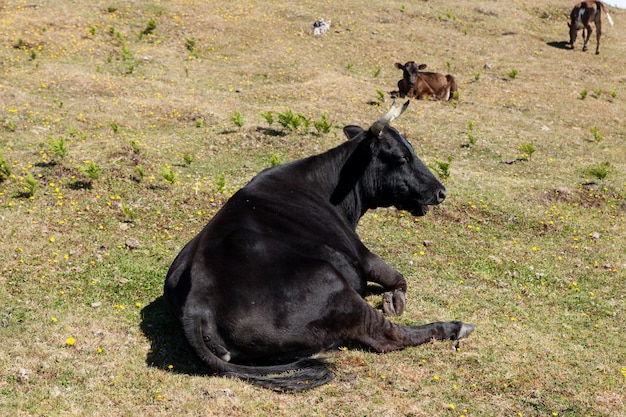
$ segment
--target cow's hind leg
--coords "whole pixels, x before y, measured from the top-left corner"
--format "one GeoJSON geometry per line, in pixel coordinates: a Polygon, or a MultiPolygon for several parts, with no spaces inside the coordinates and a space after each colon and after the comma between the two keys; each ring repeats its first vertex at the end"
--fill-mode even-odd
{"type": "Polygon", "coordinates": [[[597,43],[596,52],[594,52],[598,55],[600,52],[600,47],[601,29],[601,24],[596,24],[596,33],[597,43]]]}

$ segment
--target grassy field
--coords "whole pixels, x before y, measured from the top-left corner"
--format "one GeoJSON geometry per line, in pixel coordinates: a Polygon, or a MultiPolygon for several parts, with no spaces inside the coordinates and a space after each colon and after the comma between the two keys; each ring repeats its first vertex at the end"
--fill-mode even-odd
{"type": "Polygon", "coordinates": [[[310,1],[292,2],[169,0],[0,0],[0,415],[25,416],[223,416],[626,416],[626,11],[612,8],[613,28],[605,24],[600,56],[595,56],[595,38],[587,52],[567,50],[569,1],[310,1]],[[233,193],[263,168],[326,150],[343,142],[344,124],[368,126],[387,110],[401,73],[393,64],[413,60],[457,77],[460,98],[451,102],[413,101],[405,114],[394,123],[448,188],[448,200],[419,220],[392,208],[366,213],[357,230],[369,247],[408,278],[408,308],[398,323],[417,323],[455,319],[475,324],[477,330],[459,347],[439,342],[381,356],[351,346],[327,354],[336,376],[331,384],[297,395],[281,395],[238,381],[205,375],[161,300],[163,280],[172,259],[233,193]],[[332,20],[331,30],[321,37],[311,36],[311,26],[319,17],[332,20]]]}

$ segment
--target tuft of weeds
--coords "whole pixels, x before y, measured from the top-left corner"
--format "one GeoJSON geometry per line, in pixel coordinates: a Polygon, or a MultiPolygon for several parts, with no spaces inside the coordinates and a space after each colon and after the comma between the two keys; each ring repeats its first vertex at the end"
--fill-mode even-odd
{"type": "Polygon", "coordinates": [[[92,180],[97,180],[100,178],[101,170],[95,163],[94,161],[89,161],[84,165],[79,167],[79,170],[85,175],[92,180]]]}
{"type": "Polygon", "coordinates": [[[139,164],[140,165],[135,166],[134,171],[136,178],[137,182],[141,182],[145,176],[145,168],[143,165],[139,164]]]}
{"type": "Polygon", "coordinates": [[[175,182],[175,174],[171,168],[170,166],[166,165],[161,168],[161,174],[164,180],[170,184],[172,186],[175,182]]]}
{"type": "Polygon", "coordinates": [[[593,126],[591,129],[591,132],[593,136],[594,141],[597,142],[601,142],[604,138],[599,132],[597,128],[598,127],[593,126]]]}
{"type": "Polygon", "coordinates": [[[474,122],[469,120],[468,124],[468,128],[466,133],[468,141],[467,143],[462,145],[462,147],[466,147],[468,148],[474,146],[476,142],[476,139],[473,133],[474,122]]]}
{"type": "Polygon", "coordinates": [[[226,173],[222,172],[216,176],[215,185],[216,191],[222,195],[225,191],[226,182],[225,178],[225,174],[226,173]]]}
{"type": "MultiPolygon", "coordinates": [[[[198,54],[195,48],[196,46],[196,41],[194,38],[184,37],[185,43],[185,48],[190,52],[193,57],[198,58],[198,54]]],[[[188,72],[187,68],[185,72],[188,72]]]]}
{"type": "Polygon", "coordinates": [[[128,142],[131,149],[134,154],[139,154],[140,152],[140,148],[139,144],[136,140],[132,140],[128,142]]]}
{"type": "Polygon", "coordinates": [[[512,79],[514,79],[516,78],[518,74],[518,70],[516,69],[511,69],[511,70],[507,72],[507,76],[512,79]]]}
{"type": "Polygon", "coordinates": [[[123,215],[124,213],[125,218],[125,222],[130,223],[136,221],[136,220],[138,216],[136,212],[129,206],[123,203],[122,202],[121,208],[123,215]]]}
{"type": "Polygon", "coordinates": [[[48,145],[54,156],[61,160],[63,160],[67,155],[69,151],[68,146],[64,138],[59,139],[51,138],[48,145]]]}
{"type": "Polygon", "coordinates": [[[518,146],[518,148],[522,154],[522,157],[525,158],[530,159],[535,151],[536,150],[533,144],[529,143],[524,143],[518,146]]]}
{"type": "Polygon", "coordinates": [[[261,112],[260,114],[265,120],[268,124],[270,126],[273,124],[274,120],[274,114],[270,111],[266,111],[268,112],[261,112]]]}
{"type": "Polygon", "coordinates": [[[5,159],[3,154],[1,150],[0,152],[0,183],[4,182],[5,180],[11,176],[11,169],[9,164],[5,159]]]}
{"type": "Polygon", "coordinates": [[[580,93],[580,97],[583,101],[587,96],[588,94],[588,90],[587,89],[583,89],[580,93]]]}
{"type": "Polygon", "coordinates": [[[38,187],[38,182],[30,172],[26,172],[24,179],[24,196],[28,198],[33,198],[36,191],[37,191],[38,187]]]}
{"type": "Polygon", "coordinates": [[[15,132],[17,129],[17,124],[12,120],[6,120],[4,124],[3,125],[6,130],[10,132],[15,132]]]}
{"type": "Polygon", "coordinates": [[[151,18],[147,23],[145,28],[144,29],[141,33],[141,35],[149,35],[153,33],[156,29],[157,26],[154,18],[151,18]]]}
{"type": "Polygon", "coordinates": [[[314,120],[313,123],[315,128],[319,135],[320,134],[325,134],[329,133],[333,125],[328,119],[328,115],[327,113],[323,113],[320,120],[314,120]]]}
{"type": "Polygon", "coordinates": [[[299,113],[297,114],[288,109],[283,113],[277,113],[278,123],[284,128],[290,131],[296,131],[304,133],[308,132],[310,122],[305,116],[299,113]]]}
{"type": "Polygon", "coordinates": [[[377,88],[376,91],[376,97],[378,104],[382,104],[384,103],[386,99],[385,94],[380,88],[377,88]]]}
{"type": "Polygon", "coordinates": [[[235,112],[230,118],[233,123],[240,129],[244,126],[245,122],[244,118],[241,112],[237,111],[235,111],[235,112]]]}
{"type": "Polygon", "coordinates": [[[269,161],[271,166],[277,166],[281,164],[280,157],[276,153],[272,153],[269,157],[269,161]]]}
{"type": "Polygon", "coordinates": [[[435,160],[435,165],[430,167],[432,168],[431,169],[435,170],[439,177],[443,180],[447,179],[450,177],[450,173],[452,158],[451,156],[448,156],[447,161],[441,161],[435,160]]]}
{"type": "Polygon", "coordinates": [[[381,66],[377,66],[372,72],[371,74],[373,78],[377,78],[381,73],[382,72],[382,68],[381,66]]]}
{"type": "Polygon", "coordinates": [[[191,165],[194,161],[195,160],[193,156],[194,155],[187,154],[183,154],[183,156],[184,164],[187,166],[191,165]]]}
{"type": "Polygon", "coordinates": [[[611,167],[610,162],[606,162],[590,167],[585,170],[586,174],[590,175],[599,180],[604,180],[609,174],[611,167]]]}

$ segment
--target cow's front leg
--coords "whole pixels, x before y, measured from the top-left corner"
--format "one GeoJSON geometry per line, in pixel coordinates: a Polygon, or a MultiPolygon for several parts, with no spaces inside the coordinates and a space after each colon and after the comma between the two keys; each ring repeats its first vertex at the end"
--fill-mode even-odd
{"type": "Polygon", "coordinates": [[[406,306],[406,300],[405,291],[397,289],[392,292],[385,292],[383,295],[382,309],[384,314],[390,316],[398,316],[402,314],[406,306]]]}
{"type": "Polygon", "coordinates": [[[369,252],[366,261],[367,280],[379,284],[388,291],[383,294],[383,300],[382,307],[385,315],[401,315],[404,311],[406,304],[406,296],[407,284],[404,276],[388,265],[379,257],[369,252]]]}

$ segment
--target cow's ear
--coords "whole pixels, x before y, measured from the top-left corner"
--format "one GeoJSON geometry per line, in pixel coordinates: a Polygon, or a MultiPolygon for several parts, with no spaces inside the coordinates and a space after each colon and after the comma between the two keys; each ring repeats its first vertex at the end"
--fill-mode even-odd
{"type": "Polygon", "coordinates": [[[571,26],[570,22],[567,22],[568,27],[572,28],[571,27],[571,26]]]}
{"type": "Polygon", "coordinates": [[[349,126],[345,126],[343,130],[348,139],[351,140],[357,136],[363,133],[364,133],[364,129],[358,126],[354,125],[347,125],[349,126]]]}
{"type": "Polygon", "coordinates": [[[424,70],[427,66],[427,64],[421,64],[418,66],[418,70],[424,70]]]}
{"type": "Polygon", "coordinates": [[[401,69],[402,70],[404,69],[404,65],[398,62],[394,64],[397,69],[401,69]]]}

